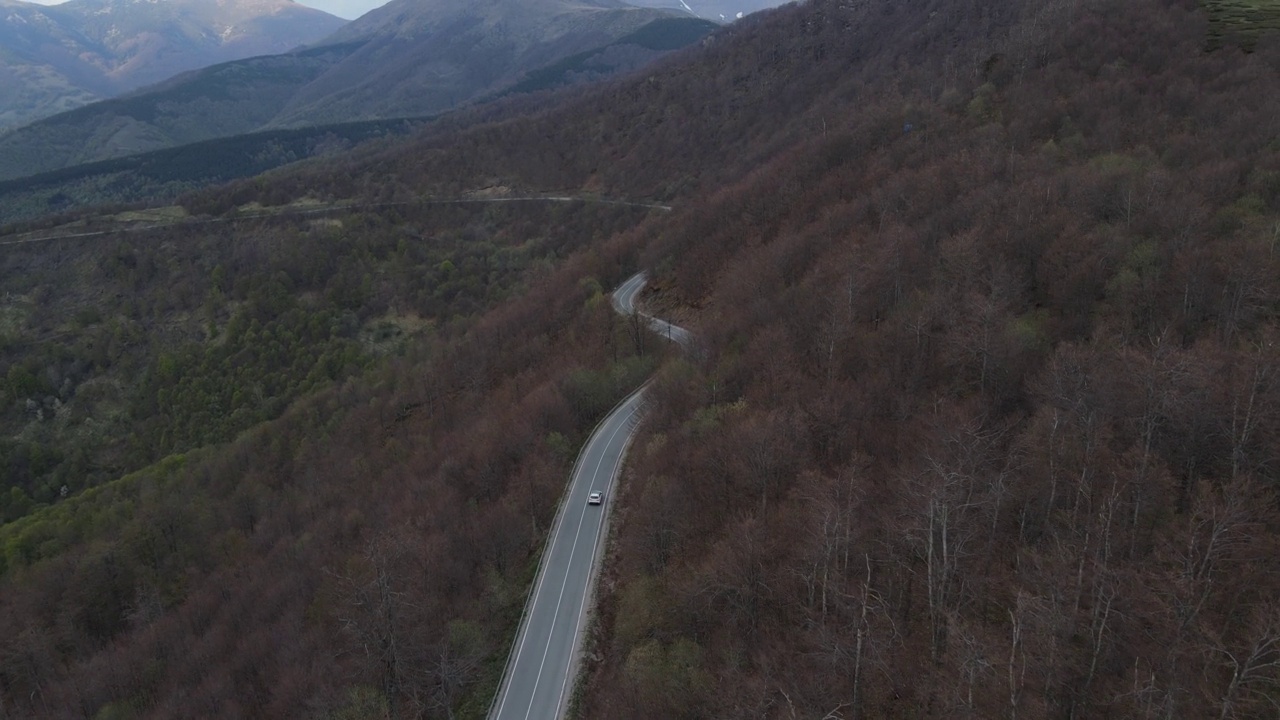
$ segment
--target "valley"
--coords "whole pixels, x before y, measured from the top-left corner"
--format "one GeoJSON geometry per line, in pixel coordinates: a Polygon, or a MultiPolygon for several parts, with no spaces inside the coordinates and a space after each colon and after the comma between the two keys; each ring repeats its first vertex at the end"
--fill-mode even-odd
{"type": "Polygon", "coordinates": [[[315,42],[339,29],[344,23],[340,18],[290,2],[235,0],[213,3],[190,0],[167,0],[161,3],[138,3],[121,0],[75,0],[52,6],[10,0],[0,5],[0,73],[6,92],[0,100],[0,133],[46,117],[160,82],[183,72],[226,61],[286,51],[315,42]]]}
{"type": "Polygon", "coordinates": [[[308,46],[204,67],[171,78],[134,93],[96,103],[31,123],[0,135],[0,182],[51,173],[69,168],[247,134],[323,126],[419,119],[520,87],[520,93],[595,79],[638,68],[666,53],[697,41],[716,25],[706,21],[601,0],[590,8],[539,0],[507,0],[504,4],[427,3],[418,11],[419,0],[395,0],[308,46]],[[504,7],[511,17],[501,23],[495,7],[504,7]]]}

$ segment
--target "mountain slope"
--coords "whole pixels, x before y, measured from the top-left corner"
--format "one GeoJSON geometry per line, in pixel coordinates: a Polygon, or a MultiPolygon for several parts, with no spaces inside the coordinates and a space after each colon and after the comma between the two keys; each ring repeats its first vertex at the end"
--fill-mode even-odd
{"type": "Polygon", "coordinates": [[[150,84],[188,70],[240,58],[285,51],[323,38],[343,25],[343,20],[288,0],[234,0],[214,3],[203,0],[165,0],[161,2],[135,2],[128,0],[76,0],[49,7],[9,0],[0,9],[0,85],[9,90],[0,101],[0,129],[20,125],[38,118],[150,84]]]}
{"type": "Polygon", "coordinates": [[[357,49],[357,45],[336,45],[282,55],[256,57],[194,71],[141,93],[94,103],[20,128],[0,138],[0,179],[13,178],[200,141],[209,138],[244,134],[270,121],[284,106],[293,91],[325,73],[333,65],[357,49]]]}
{"type": "Polygon", "coordinates": [[[411,148],[349,163],[338,174],[304,171],[301,185],[349,194],[382,178],[378,192],[462,194],[487,187],[659,197],[678,209],[625,241],[657,269],[655,301],[708,336],[705,358],[673,367],[657,384],[649,434],[637,440],[637,468],[618,500],[635,513],[618,528],[582,716],[641,720],[708,717],[995,717],[1265,717],[1276,699],[1269,678],[1245,688],[1230,660],[1275,643],[1280,570],[1275,467],[1280,454],[1280,415],[1248,409],[1278,406],[1280,147],[1275,135],[1280,41],[1264,33],[1251,55],[1231,46],[1205,53],[1211,19],[1194,2],[1093,0],[1081,3],[1003,2],[982,10],[953,3],[814,2],[730,27],[688,64],[660,64],[638,82],[611,83],[546,116],[424,137],[411,148]]]}
{"type": "Polygon", "coordinates": [[[776,7],[782,4],[779,0],[635,0],[631,4],[644,7],[663,8],[717,22],[730,22],[745,15],[765,9],[776,7]]]}
{"type": "Polygon", "coordinates": [[[321,44],[305,50],[222,65],[176,78],[147,92],[52,117],[0,137],[0,179],[15,178],[139,152],[267,128],[325,124],[356,120],[429,115],[511,86],[526,73],[570,55],[605,46],[670,13],[636,8],[605,0],[576,3],[559,0],[488,0],[479,3],[395,0],[347,26],[321,44]]]}
{"type": "MultiPolygon", "coordinates": [[[[331,154],[362,140],[421,128],[427,121],[386,120],[261,131],[70,167],[62,170],[0,182],[0,225],[54,213],[75,211],[102,204],[166,203],[191,190],[259,173],[306,158],[331,154]]],[[[597,80],[642,66],[671,51],[690,45],[709,33],[716,26],[706,21],[674,17],[659,19],[607,45],[568,57],[532,72],[502,92],[506,96],[529,93],[597,80]]],[[[234,80],[242,64],[202,71],[212,88],[222,74],[234,80]]],[[[261,106],[273,107],[279,96],[265,80],[259,82],[261,106]]],[[[238,80],[234,86],[240,96],[250,96],[254,81],[238,80]]],[[[53,132],[38,145],[58,148],[62,140],[53,132]]],[[[138,103],[151,103],[164,95],[138,97],[138,103]]],[[[258,58],[263,62],[281,63],[282,58],[258,58]]],[[[161,105],[169,108],[182,102],[177,98],[161,105]]],[[[128,107],[129,100],[104,102],[128,107]]],[[[318,48],[314,53],[321,55],[336,48],[318,48]]],[[[553,98],[545,97],[535,102],[551,103],[553,98]]],[[[299,64],[295,71],[304,72],[307,66],[299,64]]],[[[70,154],[78,149],[71,145],[65,149],[70,154]]]]}
{"type": "Polygon", "coordinates": [[[482,0],[475,2],[418,2],[395,0],[346,26],[331,38],[335,42],[364,41],[362,49],[298,92],[273,124],[286,125],[326,120],[433,114],[478,96],[498,91],[525,73],[573,54],[603,46],[665,15],[662,11],[634,8],[612,0],[482,0]]]}
{"type": "Polygon", "coordinates": [[[1280,290],[1276,228],[1280,226],[1279,43],[1205,52],[1208,18],[1183,0],[1004,1],[987,3],[813,0],[741,22],[638,75],[569,94],[565,104],[464,126],[465,112],[433,124],[410,142],[192,195],[186,207],[204,220],[163,230],[8,248],[5,307],[8,413],[32,424],[27,443],[96,402],[109,418],[116,386],[76,383],[168,332],[183,331],[188,351],[157,358],[140,384],[138,451],[188,446],[193,433],[241,428],[292,379],[347,372],[335,354],[310,376],[311,343],[354,343],[360,322],[432,316],[425,340],[364,375],[297,403],[280,419],[82,497],[58,502],[0,530],[7,570],[0,593],[0,701],[13,716],[481,717],[504,654],[579,434],[630,375],[609,364],[659,344],[611,315],[601,291],[642,265],[654,271],[649,307],[698,331],[700,353],[662,368],[618,503],[580,716],[629,720],[719,717],[1036,718],[1269,717],[1276,700],[1272,671],[1280,592],[1276,476],[1280,460],[1280,290]],[[608,220],[615,205],[433,204],[422,196],[546,194],[668,198],[672,212],[608,220]],[[266,203],[280,206],[278,219],[241,220],[266,203]],[[320,199],[365,205],[318,213],[320,199]]]}

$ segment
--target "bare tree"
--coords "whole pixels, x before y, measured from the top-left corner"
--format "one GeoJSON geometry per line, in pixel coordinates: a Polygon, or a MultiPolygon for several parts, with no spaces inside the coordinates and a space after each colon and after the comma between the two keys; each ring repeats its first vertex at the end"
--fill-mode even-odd
{"type": "Polygon", "coordinates": [[[961,563],[972,553],[971,548],[982,532],[986,514],[997,514],[1004,494],[1003,464],[1009,461],[1003,450],[1004,428],[987,428],[977,418],[961,422],[958,430],[945,436],[938,454],[927,457],[928,468],[913,480],[921,517],[912,524],[917,528],[911,536],[924,563],[927,606],[930,620],[932,659],[939,664],[947,646],[947,628],[950,620],[963,604],[966,580],[960,570],[961,563]]]}
{"type": "Polygon", "coordinates": [[[1210,650],[1219,657],[1230,675],[1220,701],[1219,720],[1238,717],[1237,712],[1246,706],[1254,696],[1261,696],[1278,709],[1275,699],[1262,694],[1264,690],[1280,688],[1280,608],[1269,604],[1258,609],[1255,613],[1242,644],[1236,647],[1218,640],[1210,650]]]}
{"type": "Polygon", "coordinates": [[[450,720],[456,717],[454,709],[466,689],[476,678],[484,653],[480,629],[473,624],[459,621],[450,624],[447,635],[432,648],[428,663],[431,682],[430,706],[435,710],[441,712],[450,720]]]}
{"type": "Polygon", "coordinates": [[[1226,483],[1219,493],[1205,487],[1195,501],[1187,534],[1186,546],[1175,553],[1181,569],[1174,590],[1179,633],[1185,631],[1197,618],[1214,591],[1216,579],[1231,555],[1250,540],[1250,529],[1255,523],[1255,513],[1260,506],[1256,487],[1247,477],[1226,483]]]}
{"type": "Polygon", "coordinates": [[[56,677],[56,655],[51,638],[43,628],[29,627],[8,641],[0,649],[0,685],[4,685],[17,702],[25,702],[33,715],[49,715],[51,710],[45,690],[56,677]]]}
{"type": "Polygon", "coordinates": [[[1254,457],[1250,463],[1250,450],[1261,427],[1273,412],[1271,400],[1276,374],[1274,341],[1268,338],[1256,345],[1249,358],[1242,385],[1232,395],[1232,405],[1229,432],[1231,447],[1231,478],[1239,478],[1244,472],[1253,469],[1245,465],[1256,465],[1258,459],[1254,457]]]}
{"type": "Polygon", "coordinates": [[[961,617],[959,613],[954,613],[948,624],[955,639],[952,657],[957,660],[960,684],[957,688],[958,705],[964,709],[966,715],[973,715],[977,712],[984,693],[975,692],[985,676],[991,674],[995,667],[981,632],[981,628],[961,617]]]}
{"type": "Polygon", "coordinates": [[[863,698],[865,682],[865,670],[868,665],[883,670],[886,665],[883,650],[886,645],[897,639],[898,634],[885,600],[872,586],[872,565],[869,555],[863,554],[866,570],[858,595],[858,612],[854,626],[852,712],[853,720],[858,720],[863,717],[863,698]],[[879,635],[873,634],[873,619],[882,619],[887,628],[883,628],[879,635]]]}
{"type": "Polygon", "coordinates": [[[1017,595],[1014,608],[1008,611],[1011,637],[1009,658],[1007,664],[1008,710],[1010,720],[1016,720],[1027,671],[1027,662],[1026,653],[1023,647],[1026,606],[1029,600],[1021,590],[1017,595]]]}
{"type": "Polygon", "coordinates": [[[397,577],[396,568],[407,552],[402,538],[385,532],[370,540],[353,576],[341,576],[346,598],[346,611],[340,619],[342,626],[359,647],[372,673],[378,677],[381,689],[388,703],[390,718],[399,717],[401,699],[415,687],[412,677],[414,670],[410,657],[415,643],[411,626],[414,607],[401,587],[404,578],[397,577]]]}
{"type": "Polygon", "coordinates": [[[974,527],[968,521],[977,506],[969,490],[969,480],[959,473],[948,471],[935,464],[928,474],[934,476],[926,480],[929,484],[924,488],[923,526],[916,533],[916,540],[924,559],[927,606],[931,630],[931,656],[935,664],[940,663],[946,650],[949,619],[961,600],[959,570],[960,561],[969,554],[968,547],[974,536],[974,527]]]}

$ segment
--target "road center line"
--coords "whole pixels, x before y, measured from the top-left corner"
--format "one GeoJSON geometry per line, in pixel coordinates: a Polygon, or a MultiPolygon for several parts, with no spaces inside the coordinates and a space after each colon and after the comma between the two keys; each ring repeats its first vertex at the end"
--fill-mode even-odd
{"type": "MultiPolygon", "coordinates": [[[[582,622],[588,606],[588,599],[587,590],[591,587],[592,573],[588,572],[586,585],[583,589],[583,601],[580,607],[573,637],[575,644],[581,630],[582,622]]],[[[611,481],[616,481],[622,460],[626,453],[626,448],[630,442],[631,432],[619,451],[610,475],[611,481]]],[[[593,556],[590,569],[594,571],[594,563],[595,549],[599,547],[600,536],[605,524],[604,519],[606,514],[602,514],[593,545],[593,556]]],[[[570,673],[566,672],[565,676],[556,705],[558,714],[564,701],[564,697],[570,677],[570,673]]],[[[630,426],[632,420],[638,412],[638,403],[631,410],[621,427],[630,426]]],[[[607,514],[608,503],[612,502],[612,488],[613,482],[611,482],[610,495],[602,509],[607,514]]],[[[644,395],[636,394],[636,400],[640,399],[644,395]]],[[[571,653],[570,660],[570,668],[573,663],[573,657],[571,653]]],[[[603,463],[603,452],[601,460],[603,463]]]]}
{"type": "MultiPolygon", "coordinates": [[[[548,638],[530,696],[530,705],[525,715],[525,720],[529,718],[533,708],[533,700],[536,696],[545,665],[550,646],[550,637],[554,632],[556,620],[563,603],[564,594],[569,578],[569,569],[572,563],[588,508],[584,506],[569,554],[569,561],[566,565],[564,577],[548,632],[548,638]]],[[[617,434],[626,424],[622,423],[611,433],[609,439],[603,442],[606,449],[617,434]]],[[[569,492],[572,497],[582,475],[574,478],[570,485],[569,492]]],[[[596,469],[592,472],[592,477],[597,476],[605,455],[602,449],[596,469]]],[[[583,452],[589,452],[592,443],[588,443],[588,448],[583,452]]]]}

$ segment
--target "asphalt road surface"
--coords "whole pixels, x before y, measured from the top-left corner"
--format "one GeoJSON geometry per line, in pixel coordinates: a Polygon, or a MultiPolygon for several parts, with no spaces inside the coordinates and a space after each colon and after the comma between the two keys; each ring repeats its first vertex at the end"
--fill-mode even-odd
{"type": "Polygon", "coordinates": [[[642,272],[635,275],[626,281],[613,293],[612,300],[615,310],[621,314],[629,316],[633,314],[638,314],[653,332],[679,344],[686,349],[690,349],[693,338],[688,331],[667,321],[639,311],[635,303],[636,298],[647,282],[647,275],[642,272]]]}
{"type": "MultiPolygon", "coordinates": [[[[599,566],[607,516],[625,454],[642,416],[645,391],[644,386],[616,407],[596,429],[579,456],[565,497],[551,533],[499,692],[490,713],[491,720],[556,720],[564,715],[574,686],[591,593],[599,566]],[[587,496],[596,490],[604,493],[603,505],[588,505],[587,496]]],[[[614,292],[614,308],[627,315],[636,312],[635,299],[645,282],[644,274],[635,275],[614,292]]],[[[685,330],[647,315],[642,315],[654,330],[686,346],[691,337],[685,330]]]]}

